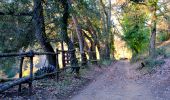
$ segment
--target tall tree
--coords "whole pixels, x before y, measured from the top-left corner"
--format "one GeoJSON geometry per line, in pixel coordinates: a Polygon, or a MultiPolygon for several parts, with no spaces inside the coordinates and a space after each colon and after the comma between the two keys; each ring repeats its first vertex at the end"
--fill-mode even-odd
{"type": "Polygon", "coordinates": [[[152,14],[152,26],[151,33],[150,42],[149,55],[152,57],[156,56],[155,55],[156,41],[156,32],[157,26],[156,28],[157,24],[157,14],[156,14],[158,7],[158,0],[153,0],[151,1],[149,0],[149,3],[152,14]]]}
{"type": "Polygon", "coordinates": [[[70,55],[71,55],[70,59],[71,61],[71,65],[73,69],[73,71],[77,73],[78,76],[79,72],[80,67],[79,67],[77,58],[76,58],[74,45],[70,38],[68,37],[67,28],[68,24],[69,12],[69,5],[67,0],[63,0],[61,1],[63,8],[64,8],[63,13],[61,20],[62,24],[61,22],[61,30],[62,30],[61,34],[60,34],[63,41],[68,45],[68,49],[70,50],[70,55]]]}
{"type": "Polygon", "coordinates": [[[110,39],[111,29],[111,23],[112,25],[111,21],[112,23],[111,18],[111,12],[112,8],[111,4],[111,0],[108,0],[108,6],[106,6],[104,2],[102,1],[104,0],[100,0],[100,4],[103,12],[102,14],[103,14],[102,20],[103,18],[103,35],[105,36],[104,41],[103,53],[104,52],[102,55],[103,57],[101,58],[110,59],[110,52],[111,54],[110,46],[111,41],[110,43],[110,41],[111,37],[110,39]]]}
{"type": "MultiPolygon", "coordinates": [[[[86,55],[84,51],[84,40],[83,35],[81,30],[81,26],[80,26],[77,18],[75,14],[73,13],[71,13],[72,19],[75,26],[77,35],[79,42],[79,47],[81,56],[82,64],[82,65],[86,65],[87,64],[87,60],[86,55]]],[[[72,4],[71,0],[68,0],[70,8],[71,9],[73,10],[72,5],[72,4]]]]}
{"type": "MultiPolygon", "coordinates": [[[[40,44],[45,52],[51,52],[55,53],[55,52],[49,41],[47,41],[47,37],[45,31],[44,15],[43,14],[43,4],[42,0],[34,0],[34,8],[33,17],[33,21],[35,28],[35,35],[40,44]]],[[[54,55],[49,55],[47,56],[48,60],[48,63],[51,65],[56,66],[56,56],[54,55]]]]}

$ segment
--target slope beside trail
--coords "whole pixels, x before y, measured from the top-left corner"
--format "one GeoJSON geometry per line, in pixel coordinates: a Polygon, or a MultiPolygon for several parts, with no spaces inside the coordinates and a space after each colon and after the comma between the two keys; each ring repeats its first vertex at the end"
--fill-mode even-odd
{"type": "Polygon", "coordinates": [[[85,89],[81,91],[70,100],[155,100],[154,96],[152,94],[150,89],[148,88],[147,87],[147,83],[143,82],[142,83],[137,81],[137,74],[129,62],[130,61],[125,61],[121,60],[123,61],[119,61],[109,67],[108,70],[101,75],[96,78],[93,82],[86,87],[85,88],[85,89]]]}

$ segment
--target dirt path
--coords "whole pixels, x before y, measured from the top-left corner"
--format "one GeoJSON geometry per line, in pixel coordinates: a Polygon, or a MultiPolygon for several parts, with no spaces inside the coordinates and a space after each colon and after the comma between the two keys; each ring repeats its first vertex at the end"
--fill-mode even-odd
{"type": "Polygon", "coordinates": [[[111,67],[103,74],[98,77],[88,86],[77,95],[72,98],[71,100],[155,100],[153,96],[152,95],[151,91],[147,88],[146,83],[138,83],[140,82],[136,81],[136,77],[137,75],[134,70],[131,70],[132,68],[128,61],[119,61],[111,67]]]}

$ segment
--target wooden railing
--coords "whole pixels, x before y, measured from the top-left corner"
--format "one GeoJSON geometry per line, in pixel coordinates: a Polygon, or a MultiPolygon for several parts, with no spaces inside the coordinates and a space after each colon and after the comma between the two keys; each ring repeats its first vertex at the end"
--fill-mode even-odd
{"type": "Polygon", "coordinates": [[[69,67],[66,66],[70,64],[70,55],[72,52],[76,52],[73,50],[65,51],[63,50],[58,50],[57,48],[55,53],[49,52],[38,52],[32,51],[32,50],[28,52],[14,53],[0,53],[0,58],[9,57],[20,57],[19,72],[19,78],[15,79],[10,79],[9,78],[10,82],[6,82],[2,85],[0,85],[0,93],[5,91],[6,90],[7,90],[14,86],[19,85],[18,92],[21,92],[22,87],[21,89],[23,83],[27,83],[29,87],[29,94],[32,94],[32,84],[33,80],[36,80],[41,79],[47,76],[55,74],[57,77],[57,82],[59,79],[59,73],[64,69],[71,68],[71,66],[69,67]],[[57,70],[55,72],[49,73],[44,74],[39,76],[34,76],[33,70],[33,66],[34,66],[33,60],[35,56],[39,56],[40,55],[55,55],[56,57],[56,64],[57,70]],[[25,77],[23,77],[23,63],[25,58],[29,58],[30,62],[29,60],[30,66],[30,71],[29,76],[25,77]],[[62,69],[58,69],[60,68],[59,65],[59,59],[58,59],[60,52],[62,55],[62,67],[63,65],[62,69]]]}
{"type": "Polygon", "coordinates": [[[70,58],[69,53],[73,51],[64,51],[56,49],[56,52],[55,53],[47,52],[38,52],[32,51],[32,50],[28,52],[16,53],[2,53],[0,54],[0,58],[9,57],[20,57],[19,74],[19,78],[17,79],[10,79],[11,82],[7,82],[0,86],[0,93],[14,86],[19,85],[18,92],[21,92],[21,87],[23,83],[28,83],[29,88],[29,92],[31,95],[32,91],[32,84],[33,80],[41,79],[42,78],[46,76],[53,75],[51,74],[56,74],[57,76],[57,82],[59,78],[59,72],[61,72],[63,68],[64,70],[66,66],[66,65],[70,63],[70,58]],[[56,55],[56,63],[57,71],[50,73],[39,76],[34,76],[33,73],[33,64],[34,66],[33,59],[34,57],[38,55],[56,55]],[[28,77],[23,77],[23,63],[25,58],[29,58],[30,66],[30,72],[28,77]],[[58,56],[61,52],[62,53],[62,57],[63,67],[62,69],[59,69],[59,65],[58,56]]]}

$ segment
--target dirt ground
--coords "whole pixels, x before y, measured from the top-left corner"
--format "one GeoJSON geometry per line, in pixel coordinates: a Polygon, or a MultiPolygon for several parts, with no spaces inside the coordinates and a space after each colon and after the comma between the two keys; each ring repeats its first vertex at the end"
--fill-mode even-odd
{"type": "MultiPolygon", "coordinates": [[[[63,71],[63,73],[60,73],[60,78],[58,83],[56,78],[56,76],[51,77],[47,77],[43,79],[34,81],[33,84],[33,94],[31,95],[29,95],[28,90],[28,86],[27,84],[23,84],[22,87],[22,92],[20,93],[18,93],[18,86],[14,86],[14,87],[9,89],[2,93],[0,93],[0,100],[65,100],[69,98],[70,98],[76,94],[78,93],[76,92],[81,90],[87,85],[95,78],[99,75],[104,72],[107,67],[102,66],[103,68],[98,67],[100,66],[94,65],[90,65],[89,68],[82,68],[80,72],[81,73],[81,77],[79,78],[75,78],[73,74],[68,70],[63,71]]],[[[3,85],[2,82],[0,85],[3,85]]]]}
{"type": "Polygon", "coordinates": [[[77,95],[72,98],[71,100],[155,100],[155,99],[150,90],[144,85],[147,83],[138,83],[138,81],[136,81],[138,77],[138,74],[134,72],[136,71],[131,69],[134,68],[130,65],[128,61],[119,61],[111,67],[103,74],[101,75],[88,86],[82,91],[77,95]]]}
{"type": "Polygon", "coordinates": [[[15,88],[2,94],[0,94],[0,99],[5,100],[11,99],[16,100],[50,100],[170,100],[170,66],[170,59],[165,59],[166,63],[162,66],[155,69],[155,73],[150,74],[146,74],[138,70],[136,70],[140,63],[130,64],[130,62],[126,60],[117,61],[116,63],[113,63],[109,66],[100,68],[91,66],[92,69],[89,70],[82,74],[82,78],[78,79],[69,76],[67,77],[62,77],[64,78],[60,80],[62,81],[58,83],[57,84],[55,79],[45,79],[34,83],[34,93],[32,96],[28,96],[26,91],[24,94],[17,96],[17,88],[15,88]]]}

